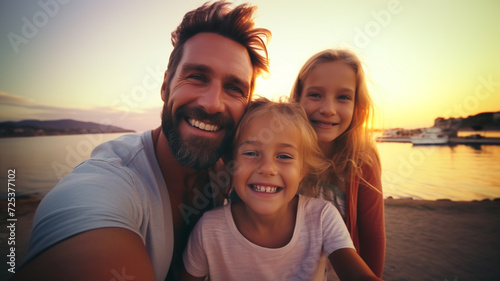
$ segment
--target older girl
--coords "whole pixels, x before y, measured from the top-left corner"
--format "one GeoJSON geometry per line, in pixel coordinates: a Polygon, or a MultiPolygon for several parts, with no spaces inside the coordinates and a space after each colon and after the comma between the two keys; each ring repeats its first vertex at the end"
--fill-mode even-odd
{"type": "Polygon", "coordinates": [[[333,161],[334,168],[325,174],[327,180],[322,180],[318,185],[317,195],[332,202],[340,212],[346,224],[358,253],[377,276],[381,277],[384,265],[385,252],[384,205],[382,193],[380,162],[377,150],[369,131],[373,109],[371,99],[369,95],[361,62],[355,54],[346,50],[325,50],[311,57],[302,67],[294,84],[291,94],[291,99],[300,103],[306,112],[309,120],[317,135],[319,144],[325,156],[333,161]]]}

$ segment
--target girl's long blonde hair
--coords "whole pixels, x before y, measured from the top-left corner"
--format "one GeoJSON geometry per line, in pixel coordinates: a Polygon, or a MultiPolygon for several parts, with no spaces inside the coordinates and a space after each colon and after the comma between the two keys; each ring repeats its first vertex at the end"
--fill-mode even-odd
{"type": "Polygon", "coordinates": [[[290,96],[293,101],[300,102],[304,82],[312,70],[318,65],[323,63],[339,61],[343,62],[354,70],[356,78],[355,106],[352,120],[347,130],[331,142],[334,151],[332,159],[334,170],[334,174],[340,179],[345,178],[350,185],[345,188],[349,188],[354,184],[356,176],[367,183],[363,178],[361,167],[364,165],[373,166],[375,161],[380,162],[377,150],[370,131],[373,124],[373,103],[369,93],[365,79],[365,74],[360,59],[352,52],[348,50],[336,49],[328,49],[313,55],[302,67],[294,83],[290,96]]]}

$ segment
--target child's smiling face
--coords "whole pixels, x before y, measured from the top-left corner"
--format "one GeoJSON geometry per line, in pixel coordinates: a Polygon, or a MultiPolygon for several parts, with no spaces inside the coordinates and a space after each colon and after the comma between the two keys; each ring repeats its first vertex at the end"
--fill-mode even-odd
{"type": "Polygon", "coordinates": [[[293,126],[285,126],[283,130],[270,130],[273,114],[267,113],[253,119],[245,128],[239,138],[235,150],[236,169],[233,178],[234,188],[238,195],[253,212],[263,215],[273,214],[286,207],[296,194],[300,183],[304,175],[302,170],[303,166],[302,143],[299,130],[293,126]]]}
{"type": "Polygon", "coordinates": [[[327,143],[331,142],[347,130],[352,121],[355,107],[356,79],[356,75],[353,69],[342,61],[333,61],[319,64],[313,68],[305,80],[300,98],[300,103],[306,112],[310,122],[317,134],[319,143],[327,143]]]}

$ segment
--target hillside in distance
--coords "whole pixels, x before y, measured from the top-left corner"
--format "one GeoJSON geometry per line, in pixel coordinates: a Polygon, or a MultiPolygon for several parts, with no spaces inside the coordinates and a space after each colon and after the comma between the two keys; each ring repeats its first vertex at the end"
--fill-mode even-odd
{"type": "Polygon", "coordinates": [[[469,116],[461,121],[460,125],[459,130],[483,130],[500,131],[500,112],[486,112],[480,113],[475,115],[469,116]]]}
{"type": "Polygon", "coordinates": [[[0,122],[0,137],[14,137],[37,136],[60,135],[85,134],[112,133],[118,133],[135,132],[135,131],[110,125],[102,124],[91,122],[86,122],[69,119],[64,119],[60,120],[48,120],[44,121],[40,120],[26,120],[14,122],[15,121],[0,122]]]}

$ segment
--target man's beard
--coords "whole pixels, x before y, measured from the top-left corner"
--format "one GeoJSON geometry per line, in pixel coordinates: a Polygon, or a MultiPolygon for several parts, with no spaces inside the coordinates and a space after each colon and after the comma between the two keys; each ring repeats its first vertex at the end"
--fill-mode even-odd
{"type": "Polygon", "coordinates": [[[212,115],[206,113],[203,109],[197,108],[189,108],[183,105],[177,109],[174,116],[165,102],[162,113],[162,126],[163,132],[168,141],[170,149],[175,159],[183,166],[196,169],[205,169],[216,163],[219,158],[229,149],[233,138],[235,124],[233,119],[220,113],[212,115]],[[191,136],[183,140],[179,130],[179,125],[187,116],[198,120],[207,121],[222,128],[225,132],[223,139],[219,140],[206,139],[201,137],[191,136]]]}

